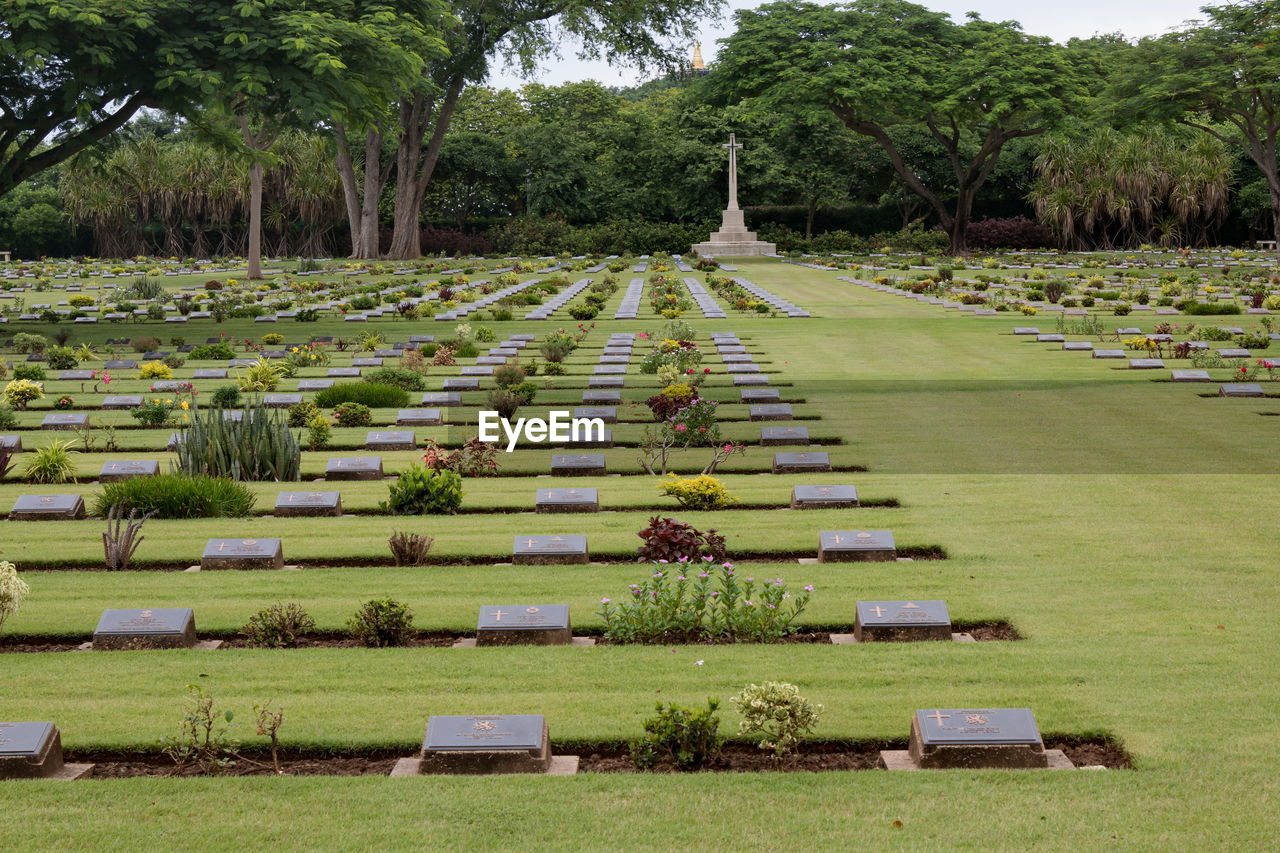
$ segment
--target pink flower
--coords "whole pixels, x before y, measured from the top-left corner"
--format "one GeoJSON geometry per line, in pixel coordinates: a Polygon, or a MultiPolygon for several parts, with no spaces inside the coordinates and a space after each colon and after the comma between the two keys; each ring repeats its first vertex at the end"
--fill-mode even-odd
{"type": "Polygon", "coordinates": [[[804,590],[808,592],[812,592],[814,590],[814,586],[812,585],[805,585],[804,590]]]}
{"type": "MultiPolygon", "coordinates": [[[[708,375],[711,371],[709,367],[703,369],[703,373],[708,375]]],[[[692,372],[692,371],[693,370],[689,371],[692,372]]]]}
{"type": "Polygon", "coordinates": [[[602,604],[606,604],[610,603],[610,599],[606,597],[607,598],[602,598],[600,603],[602,604]]]}
{"type": "Polygon", "coordinates": [[[682,433],[687,431],[687,426],[684,424],[676,424],[676,430],[682,433]]]}

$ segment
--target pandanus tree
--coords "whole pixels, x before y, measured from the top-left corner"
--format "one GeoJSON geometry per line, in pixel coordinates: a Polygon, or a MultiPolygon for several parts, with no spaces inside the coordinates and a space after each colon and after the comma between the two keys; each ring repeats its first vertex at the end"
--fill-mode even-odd
{"type": "Polygon", "coordinates": [[[1052,229],[1065,247],[1075,249],[1130,247],[1146,243],[1172,246],[1207,242],[1212,229],[1226,214],[1235,165],[1233,151],[1217,139],[1151,126],[1129,134],[1108,128],[1095,128],[1074,136],[1054,135],[1045,138],[1034,163],[1035,177],[1029,196],[1042,223],[1052,229]]]}

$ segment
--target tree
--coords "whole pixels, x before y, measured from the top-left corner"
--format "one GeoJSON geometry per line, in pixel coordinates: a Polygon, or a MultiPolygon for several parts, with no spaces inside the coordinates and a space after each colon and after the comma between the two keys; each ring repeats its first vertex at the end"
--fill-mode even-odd
{"type": "Polygon", "coordinates": [[[264,171],[270,157],[268,149],[285,127],[307,127],[326,119],[363,126],[376,124],[383,116],[386,103],[408,91],[428,59],[444,52],[438,34],[444,9],[433,0],[388,0],[372,3],[361,0],[241,0],[222,43],[197,46],[195,59],[214,88],[209,91],[214,121],[206,125],[216,130],[218,115],[231,118],[249,155],[249,199],[248,278],[261,278],[262,202],[264,171]]]}
{"type": "Polygon", "coordinates": [[[724,93],[758,95],[783,108],[811,108],[815,103],[831,110],[849,129],[872,139],[883,149],[904,184],[928,203],[950,236],[953,253],[966,252],[965,234],[976,194],[993,171],[1004,146],[1013,139],[1040,134],[1053,127],[1082,95],[1081,76],[1062,48],[1047,39],[1023,34],[1014,22],[986,22],[974,16],[959,26],[947,16],[901,0],[866,0],[833,7],[789,0],[737,12],[737,31],[727,39],[712,73],[724,93]],[[897,130],[923,128],[949,167],[949,186],[926,182],[920,162],[909,159],[893,139],[897,130]]]}
{"type": "Polygon", "coordinates": [[[1117,111],[1123,115],[1165,118],[1199,130],[1227,144],[1244,148],[1265,178],[1269,192],[1273,234],[1280,258],[1280,162],[1276,153],[1280,129],[1280,3],[1275,0],[1254,0],[1233,5],[1204,7],[1209,20],[1166,35],[1140,40],[1124,67],[1128,72],[1116,76],[1111,90],[1117,111]]]}
{"type": "Polygon", "coordinates": [[[400,260],[421,256],[419,219],[422,202],[438,163],[445,136],[465,86],[483,80],[492,61],[500,55],[531,71],[540,55],[555,54],[559,36],[574,37],[581,45],[580,56],[643,66],[674,63],[673,47],[691,42],[697,22],[720,9],[722,0],[691,0],[677,4],[668,0],[455,0],[450,7],[461,22],[446,33],[448,56],[430,63],[414,92],[398,100],[396,128],[387,140],[377,130],[366,133],[363,159],[352,156],[346,127],[339,127],[339,160],[354,240],[353,257],[377,257],[381,249],[376,243],[377,204],[360,204],[358,199],[378,199],[391,172],[395,172],[393,232],[389,255],[400,260]]]}

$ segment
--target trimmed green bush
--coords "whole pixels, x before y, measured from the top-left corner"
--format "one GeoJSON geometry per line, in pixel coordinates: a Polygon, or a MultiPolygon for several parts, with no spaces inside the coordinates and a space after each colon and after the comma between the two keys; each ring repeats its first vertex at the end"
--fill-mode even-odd
{"type": "Polygon", "coordinates": [[[407,391],[425,391],[427,387],[424,377],[420,374],[408,369],[389,367],[382,367],[361,378],[367,383],[391,386],[403,389],[407,391]]]}
{"type": "Polygon", "coordinates": [[[318,392],[315,397],[315,403],[322,408],[334,408],[343,403],[348,402],[360,403],[371,408],[405,408],[409,402],[409,393],[402,388],[389,385],[367,382],[337,384],[318,392]]]}
{"type": "Polygon", "coordinates": [[[94,499],[94,513],[105,518],[113,506],[118,507],[123,515],[136,509],[139,515],[154,513],[154,517],[164,519],[216,518],[225,517],[245,517],[251,514],[256,498],[247,487],[227,477],[173,473],[149,477],[141,477],[103,484],[103,491],[94,499]]]}
{"type": "Polygon", "coordinates": [[[415,462],[399,475],[398,479],[390,484],[389,500],[382,505],[383,509],[394,514],[451,514],[457,511],[462,501],[462,478],[455,471],[431,469],[415,462]]]}

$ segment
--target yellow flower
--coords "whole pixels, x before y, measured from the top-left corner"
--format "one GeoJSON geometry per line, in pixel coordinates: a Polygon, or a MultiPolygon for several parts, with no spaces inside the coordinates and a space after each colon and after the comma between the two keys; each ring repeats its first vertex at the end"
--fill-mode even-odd
{"type": "Polygon", "coordinates": [[[180,408],[184,411],[189,410],[189,402],[184,400],[180,404],[180,408]]]}

